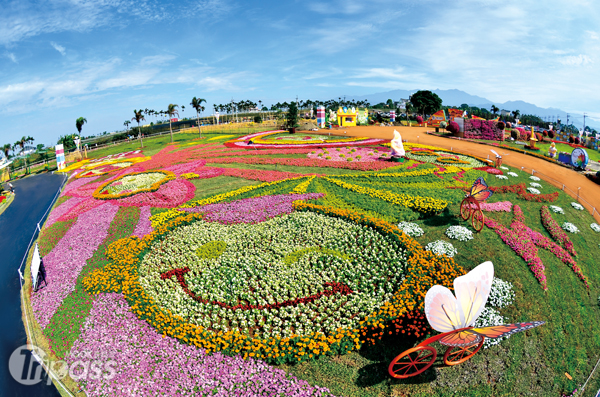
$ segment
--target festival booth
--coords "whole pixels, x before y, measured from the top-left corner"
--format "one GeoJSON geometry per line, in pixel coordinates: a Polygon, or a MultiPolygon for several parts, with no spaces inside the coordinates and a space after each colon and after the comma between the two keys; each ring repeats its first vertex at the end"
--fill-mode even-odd
{"type": "Polygon", "coordinates": [[[345,106],[339,108],[337,114],[337,124],[341,127],[349,127],[357,125],[357,113],[355,107],[349,108],[345,106]]]}

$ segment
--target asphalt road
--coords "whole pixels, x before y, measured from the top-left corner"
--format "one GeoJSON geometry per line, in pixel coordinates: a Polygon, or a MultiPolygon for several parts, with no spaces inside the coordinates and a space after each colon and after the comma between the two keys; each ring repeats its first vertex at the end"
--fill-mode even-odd
{"type": "Polygon", "coordinates": [[[17,352],[18,358],[28,369],[30,379],[40,379],[35,385],[25,385],[16,381],[9,370],[9,359],[16,349],[26,344],[25,327],[21,317],[19,276],[17,271],[26,252],[28,245],[37,225],[46,211],[63,182],[65,176],[50,174],[41,174],[12,182],[16,194],[13,202],[0,217],[0,373],[0,396],[18,397],[23,396],[60,396],[54,385],[47,385],[46,374],[36,377],[33,371],[38,366],[28,367],[34,361],[26,350],[17,352]]]}

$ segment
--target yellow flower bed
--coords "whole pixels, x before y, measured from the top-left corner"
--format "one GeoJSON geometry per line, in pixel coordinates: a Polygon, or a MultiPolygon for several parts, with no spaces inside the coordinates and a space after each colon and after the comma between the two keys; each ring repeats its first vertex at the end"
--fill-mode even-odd
{"type": "Polygon", "coordinates": [[[295,194],[302,194],[306,193],[308,187],[315,177],[314,175],[310,177],[305,181],[296,186],[290,193],[295,194]]]}
{"type": "MultiPolygon", "coordinates": [[[[411,177],[429,175],[435,173],[439,168],[427,168],[421,170],[405,172],[401,173],[383,173],[379,172],[355,174],[351,174],[337,175],[336,178],[353,178],[376,177],[411,177]]],[[[456,173],[462,170],[455,166],[448,166],[442,171],[436,172],[439,174],[456,173]]]]}
{"type": "Polygon", "coordinates": [[[181,178],[191,180],[191,179],[195,179],[199,177],[199,175],[195,173],[185,173],[180,175],[181,178]]]}
{"type": "Polygon", "coordinates": [[[413,196],[406,194],[398,194],[387,191],[382,191],[366,187],[364,187],[348,183],[333,178],[323,177],[326,180],[346,189],[390,202],[394,204],[414,209],[414,210],[425,213],[438,213],[442,211],[450,204],[444,200],[439,200],[427,197],[413,196]]]}
{"type": "Polygon", "coordinates": [[[78,162],[72,164],[60,170],[55,171],[55,172],[59,172],[64,173],[62,172],[67,172],[80,168],[84,165],[90,161],[87,159],[85,159],[78,162]]]}
{"type": "Polygon", "coordinates": [[[228,354],[241,354],[244,358],[251,357],[277,363],[306,361],[323,354],[341,354],[360,348],[363,343],[378,340],[392,327],[396,318],[415,308],[422,308],[425,293],[432,286],[438,284],[451,288],[454,278],[465,273],[451,258],[439,257],[423,249],[416,241],[403,233],[395,226],[384,221],[349,211],[314,205],[298,201],[293,203],[295,210],[316,212],[345,219],[372,227],[395,238],[408,252],[408,274],[400,289],[394,294],[393,299],[365,318],[358,329],[339,329],[330,336],[319,333],[260,339],[243,334],[236,330],[225,332],[214,332],[190,323],[162,308],[144,291],[139,282],[138,269],[141,258],[152,242],[174,229],[202,218],[201,214],[190,214],[159,226],[151,233],[142,239],[131,237],[116,241],[107,248],[106,255],[111,262],[103,269],[96,269],[83,279],[83,286],[89,293],[96,294],[103,292],[122,292],[129,303],[131,311],[154,327],[161,334],[179,339],[181,342],[203,348],[209,352],[222,351],[228,354]]]}

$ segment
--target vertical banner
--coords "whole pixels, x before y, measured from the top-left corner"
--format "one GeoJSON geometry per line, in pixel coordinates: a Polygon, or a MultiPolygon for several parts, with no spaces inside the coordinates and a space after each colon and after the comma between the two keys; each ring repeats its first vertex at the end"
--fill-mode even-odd
{"type": "Polygon", "coordinates": [[[319,128],[325,128],[325,108],[324,106],[320,106],[318,107],[317,108],[317,124],[319,128]]]}
{"type": "Polygon", "coordinates": [[[56,155],[57,167],[59,171],[66,167],[65,161],[65,157],[63,144],[60,144],[55,146],[56,155]]]}
{"type": "Polygon", "coordinates": [[[394,110],[391,110],[390,113],[390,121],[391,123],[395,122],[395,117],[396,115],[394,110]]]}
{"type": "Polygon", "coordinates": [[[214,115],[216,119],[217,125],[219,124],[219,116],[220,116],[219,112],[215,112],[214,115]]]}
{"type": "Polygon", "coordinates": [[[80,143],[81,141],[79,137],[77,138],[75,138],[74,141],[76,145],[77,151],[80,151],[80,143]]]}

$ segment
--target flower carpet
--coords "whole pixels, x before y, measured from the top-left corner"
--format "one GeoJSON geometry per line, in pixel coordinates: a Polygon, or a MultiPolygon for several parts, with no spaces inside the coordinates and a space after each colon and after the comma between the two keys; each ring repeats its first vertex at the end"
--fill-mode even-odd
{"type": "MultiPolygon", "coordinates": [[[[464,154],[408,143],[405,163],[388,162],[390,150],[378,140],[336,138],[305,147],[316,138],[310,134],[287,137],[273,131],[235,138],[223,143],[209,139],[165,147],[151,156],[133,152],[76,163],[67,168],[70,178],[42,230],[39,240],[49,284],[29,297],[35,320],[53,355],[69,364],[110,360],[112,368],[103,368],[99,377],[89,377],[85,367],[68,375],[90,396],[167,395],[215,395],[326,396],[341,393],[315,381],[308,382],[288,368],[298,365],[313,365],[387,343],[389,337],[422,339],[432,333],[423,314],[425,292],[436,283],[451,288],[454,279],[468,271],[462,265],[466,250],[477,251],[483,235],[496,241],[495,250],[504,252],[546,291],[556,281],[546,275],[548,260],[537,253],[539,248],[546,250],[578,279],[583,291],[589,288],[588,267],[582,266],[573,242],[586,232],[566,233],[560,225],[579,212],[575,207],[558,215],[546,205],[559,199],[559,194],[546,186],[546,194],[529,194],[525,184],[493,177],[504,173],[484,160],[464,154]],[[494,191],[491,202],[481,203],[487,228],[480,234],[458,218],[458,207],[473,181],[483,175],[494,191]],[[535,206],[539,225],[532,225],[520,206],[535,206]]],[[[484,318],[489,322],[504,318],[500,310],[516,300],[511,284],[497,280],[498,293],[484,318]]]]}

